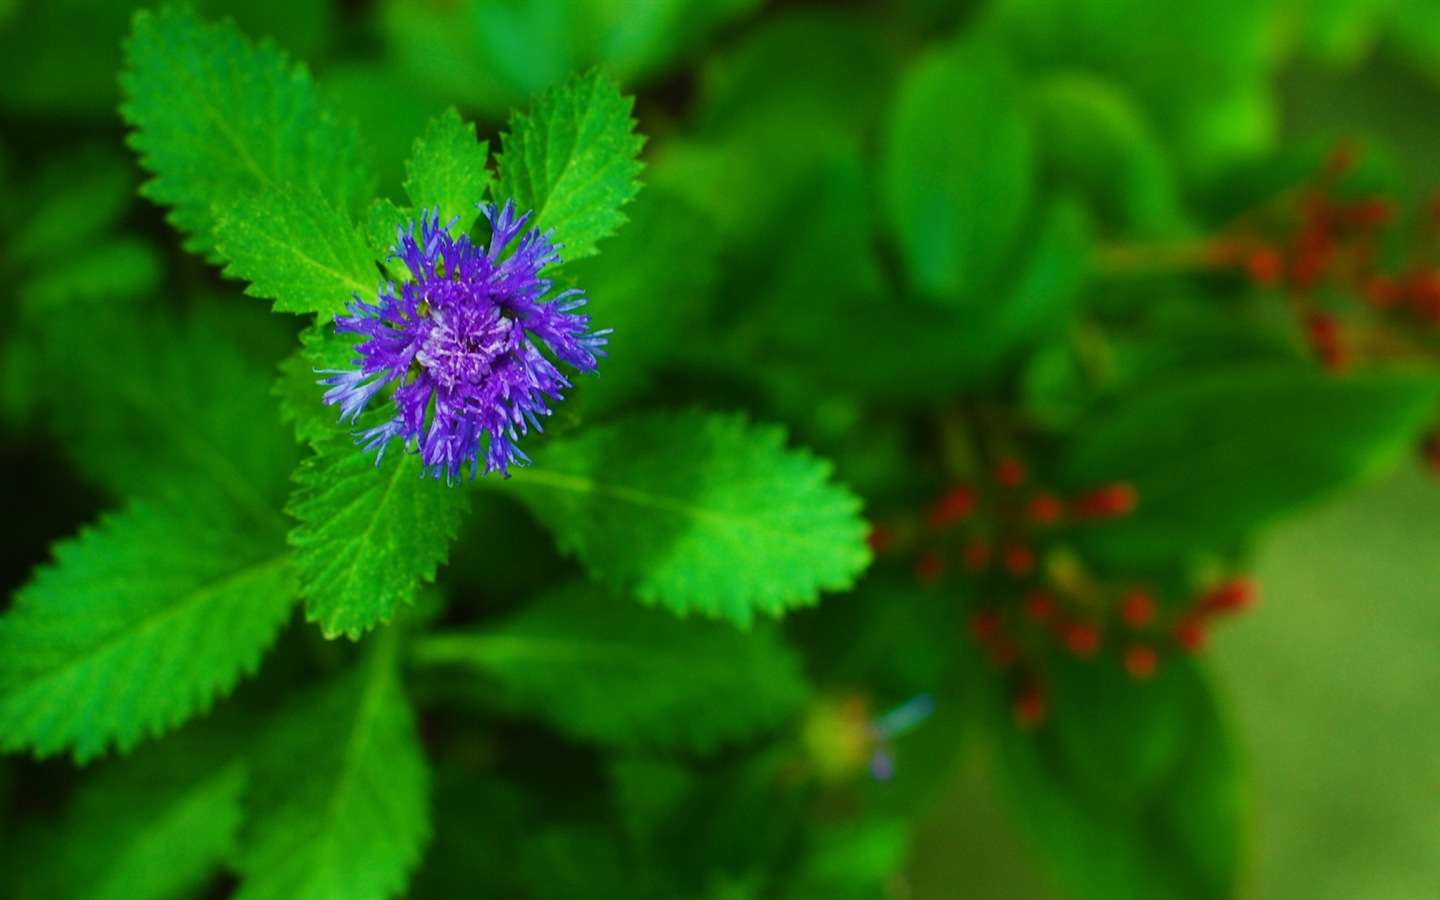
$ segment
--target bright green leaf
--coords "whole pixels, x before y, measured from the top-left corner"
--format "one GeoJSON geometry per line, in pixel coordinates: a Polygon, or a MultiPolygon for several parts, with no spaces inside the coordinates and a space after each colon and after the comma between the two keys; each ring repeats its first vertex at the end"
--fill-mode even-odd
{"type": "Polygon", "coordinates": [[[68,749],[82,762],[103,754],[112,744],[126,752],[145,738],[160,734],[208,708],[215,698],[229,692],[242,675],[252,673],[288,616],[296,594],[285,546],[227,521],[221,509],[189,503],[166,506],[135,505],[55,547],[55,563],[40,569],[0,621],[0,749],[28,749],[43,757],[68,749]]]}
{"type": "Polygon", "coordinates": [[[459,216],[458,233],[468,233],[479,215],[477,204],[486,198],[492,177],[486,167],[488,160],[488,142],[478,142],[474,125],[463,121],[453,107],[432,121],[423,136],[415,142],[411,156],[406,165],[407,178],[405,189],[415,209],[438,208],[443,222],[459,216]]]}
{"type": "Polygon", "coordinates": [[[1061,477],[1065,484],[1076,490],[1122,481],[1135,486],[1140,502],[1135,514],[1076,535],[1092,555],[1123,568],[1162,562],[1187,553],[1230,546],[1279,517],[1383,470],[1409,449],[1440,401],[1440,382],[1432,377],[1374,374],[1337,379],[1309,369],[1256,367],[1200,374],[1143,392],[1082,424],[1067,454],[1061,477]]]}
{"type": "Polygon", "coordinates": [[[748,624],[757,612],[778,616],[790,608],[816,602],[820,590],[842,590],[851,586],[870,559],[858,497],[830,481],[830,465],[802,450],[787,450],[781,428],[751,425],[741,416],[692,412],[638,416],[587,430],[572,439],[554,440],[535,451],[533,467],[518,471],[509,483],[521,499],[555,535],[562,550],[575,554],[593,577],[615,588],[682,613],[696,612],[748,624]]]}
{"type": "Polygon", "coordinates": [[[512,115],[499,158],[498,203],[513,198],[519,212],[533,209],[537,213],[532,223],[543,230],[553,228],[558,242],[564,245],[563,259],[574,260],[595,254],[598,241],[614,233],[626,221],[619,209],[636,196],[640,186],[636,179],[643,165],[636,158],[645,140],[634,132],[635,122],[630,117],[634,99],[621,94],[617,86],[598,70],[584,76],[577,76],[537,97],[530,112],[512,115]]]}
{"type": "Polygon", "coordinates": [[[446,560],[462,515],[468,508],[468,491],[424,477],[420,457],[393,445],[378,467],[372,454],[355,445],[349,434],[338,425],[329,438],[318,441],[316,454],[303,462],[295,477],[298,487],[285,510],[299,521],[290,534],[308,619],[319,623],[327,638],[345,634],[355,639],[378,624],[391,621],[399,605],[413,603],[422,584],[434,579],[438,566],[446,560]]]}
{"type": "Polygon", "coordinates": [[[356,294],[372,301],[381,278],[363,233],[352,224],[347,214],[317,193],[285,189],[243,196],[219,210],[215,230],[216,251],[229,262],[223,274],[250,281],[246,294],[273,300],[276,312],[319,313],[325,319],[343,312],[356,294]]]}
{"type": "Polygon", "coordinates": [[[988,44],[973,42],[952,45],[921,57],[904,76],[888,130],[881,179],[883,196],[911,283],[920,293],[945,304],[962,303],[985,285],[1007,259],[1028,213],[1034,189],[1031,134],[1021,95],[1004,57],[988,44]]]}
{"type": "Polygon", "coordinates": [[[360,162],[353,129],[338,124],[319,97],[304,68],[291,65],[285,54],[268,41],[253,45],[232,23],[208,24],[188,12],[168,8],[157,13],[139,11],[126,47],[127,66],[121,80],[126,99],[120,113],[134,129],[128,140],[154,178],[141,189],[154,202],[172,208],[169,219],[186,237],[187,250],[213,255],[215,215],[248,194],[292,188],[315,192],[340,211],[354,210],[368,194],[368,176],[360,162]]]}
{"type": "Polygon", "coordinates": [[[328,682],[315,693],[300,697],[275,721],[255,759],[248,825],[236,863],[242,880],[235,900],[381,900],[401,894],[430,834],[429,773],[410,705],[401,688],[396,669],[396,631],[383,631],[367,660],[347,677],[328,682]]]}
{"type": "Polygon", "coordinates": [[[443,634],[423,638],[414,651],[420,663],[463,665],[497,677],[522,710],[539,712],[568,734],[609,744],[667,746],[680,745],[703,751],[722,741],[746,737],[781,723],[807,695],[799,660],[772,628],[743,632],[726,624],[695,620],[681,621],[664,611],[643,608],[626,599],[610,597],[596,585],[576,584],[547,595],[499,627],[476,632],[443,634]]]}

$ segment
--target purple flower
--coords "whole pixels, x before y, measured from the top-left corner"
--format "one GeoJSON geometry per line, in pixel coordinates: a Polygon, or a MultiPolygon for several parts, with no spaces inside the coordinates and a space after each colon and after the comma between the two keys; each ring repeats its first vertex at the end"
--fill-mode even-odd
{"type": "Polygon", "coordinates": [[[397,294],[394,283],[381,285],[375,305],[356,296],[345,315],[335,317],[336,331],[360,334],[353,371],[326,370],[324,402],[341,406],[341,419],[353,422],[382,388],[393,383],[394,414],[385,422],[357,434],[357,443],[377,452],[377,466],[391,439],[400,438],[409,452],[421,454],[426,474],[453,483],[468,462],[472,480],[484,456],[484,472],[508,475],[508,465],[529,462],[514,442],[532,426],[542,431],[538,418],[551,414],[549,403],[571,384],[546,354],[582,372],[593,373],[610,329],[591,333],[588,315],[574,312],[586,302],[581,290],[567,290],[546,301],[552,282],[540,272],[561,259],[551,231],[522,230],[532,213],[516,217],[512,199],[499,211],[493,204],[477,204],[493,228],[489,248],[474,246],[468,236],[451,237],[454,220],[442,229],[438,210],[422,210],[418,240],[414,223],[399,229],[391,258],[404,261],[412,276],[397,294]],[[502,254],[519,237],[512,253],[502,259],[502,254]]]}

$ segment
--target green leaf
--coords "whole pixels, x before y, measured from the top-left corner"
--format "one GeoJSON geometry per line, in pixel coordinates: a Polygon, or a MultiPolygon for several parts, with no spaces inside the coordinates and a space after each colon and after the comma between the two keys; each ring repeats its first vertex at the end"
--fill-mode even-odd
{"type": "Polygon", "coordinates": [[[820,590],[848,589],[870,560],[858,498],[829,480],[830,465],[802,450],[786,450],[781,428],[750,425],[743,416],[691,412],[637,416],[544,445],[534,454],[534,466],[518,472],[508,485],[555,536],[562,550],[576,555],[592,576],[611,587],[682,614],[696,612],[745,624],[758,612],[778,617],[791,607],[815,603],[820,590]]]}
{"type": "Polygon", "coordinates": [[[294,702],[273,725],[255,759],[249,821],[236,864],[242,880],[235,900],[380,900],[401,894],[430,836],[429,772],[410,705],[401,688],[396,669],[396,630],[382,632],[368,659],[355,671],[294,702]]]}
{"type": "Polygon", "coordinates": [[[82,786],[66,814],[60,834],[36,848],[45,862],[35,863],[19,894],[20,900],[66,897],[93,900],[163,900],[196,895],[233,854],[243,818],[242,795],[247,780],[243,766],[210,758],[213,754],[197,754],[194,742],[182,739],[176,747],[170,741],[106,770],[82,786]]]}
{"type": "Polygon", "coordinates": [[[330,436],[317,442],[315,455],[304,461],[295,476],[297,488],[285,510],[299,521],[289,536],[309,620],[319,623],[327,638],[345,634],[355,640],[379,623],[389,623],[400,605],[413,603],[422,584],[433,580],[439,564],[445,561],[469,501],[466,489],[425,478],[419,456],[392,446],[379,465],[343,431],[333,430],[330,436]]]}
{"type": "Polygon", "coordinates": [[[535,210],[533,224],[543,230],[554,228],[557,241],[564,245],[564,260],[575,260],[597,253],[596,242],[614,233],[626,221],[619,209],[637,194],[640,186],[636,179],[643,165],[636,159],[645,139],[634,133],[633,98],[622,95],[617,86],[598,70],[583,76],[577,76],[537,97],[530,112],[513,114],[498,159],[499,170],[498,203],[513,198],[518,211],[535,210]]]}
{"type": "Polygon", "coordinates": [[[1091,555],[1119,567],[1141,567],[1204,550],[1231,546],[1274,520],[1353,483],[1380,473],[1405,453],[1431,418],[1440,396],[1440,382],[1430,376],[1370,374],[1338,379],[1308,369],[1266,367],[1204,373],[1165,384],[1097,414],[1081,427],[1067,453],[1060,478],[1066,486],[1077,490],[1120,481],[1132,483],[1138,492],[1139,508],[1129,517],[1088,529],[1076,536],[1091,555]]]}
{"type": "Polygon", "coordinates": [[[47,400],[56,427],[82,472],[120,497],[149,497],[201,491],[219,496],[268,526],[284,525],[278,510],[297,457],[296,447],[276,420],[276,403],[267,391],[268,367],[246,357],[236,345],[235,331],[248,325],[244,310],[199,306],[187,321],[177,322],[161,311],[94,306],[83,316],[47,316],[37,340],[47,400]]]}
{"type": "Polygon", "coordinates": [[[1229,744],[1210,692],[1191,661],[1180,656],[1167,659],[1153,681],[1137,682],[1112,663],[1056,658],[1046,676],[1048,719],[1033,735],[1020,732],[999,700],[991,705],[996,743],[991,759],[999,768],[1011,808],[1060,881],[1081,900],[1222,900],[1233,896],[1239,861],[1241,790],[1229,744]]]}
{"type": "Polygon", "coordinates": [[[229,693],[241,676],[252,673],[288,616],[296,593],[284,546],[226,520],[223,509],[190,503],[165,506],[137,504],[55,547],[55,563],[39,570],[0,621],[0,749],[28,750],[45,757],[69,748],[80,763],[100,755],[113,745],[125,751],[207,709],[216,697],[229,693]]]}
{"type": "Polygon", "coordinates": [[[325,319],[342,312],[355,295],[372,300],[381,277],[362,232],[353,225],[347,214],[315,191],[284,189],[243,196],[219,210],[215,230],[216,251],[229,262],[224,271],[226,276],[251,281],[245,292],[249,295],[273,300],[277,312],[318,313],[325,319]]]}
{"type": "Polygon", "coordinates": [[[159,254],[148,242],[132,238],[122,238],[97,243],[67,260],[64,266],[42,269],[21,288],[21,299],[28,314],[48,316],[73,314],[77,306],[93,304],[97,301],[150,296],[160,284],[162,274],[159,254]]]}
{"type": "Polygon", "coordinates": [[[477,142],[475,126],[462,120],[453,107],[430,122],[423,137],[417,140],[406,168],[405,191],[416,209],[438,208],[443,221],[447,222],[453,217],[459,217],[458,233],[468,233],[479,215],[477,204],[486,198],[492,177],[486,167],[489,155],[488,142],[477,142]]]}
{"type": "Polygon", "coordinates": [[[120,80],[126,98],[120,113],[134,129],[128,140],[154,178],[141,188],[144,196],[172,209],[168,220],[187,236],[186,249],[213,257],[215,214],[251,193],[279,191],[289,188],[316,193],[341,212],[356,209],[369,194],[368,176],[360,162],[353,129],[340,125],[321,101],[304,67],[292,66],[284,53],[268,42],[253,45],[229,22],[209,25],[188,12],[166,9],[159,12],[139,11],[126,47],[127,66],[120,80]]]}
{"type": "Polygon", "coordinates": [[[1031,134],[1020,92],[1003,56],[987,44],[969,41],[931,52],[912,65],[903,78],[887,135],[881,178],[883,196],[911,284],[922,294],[946,305],[964,302],[986,285],[1010,253],[1029,210],[1034,189],[1031,134]]]}
{"type": "Polygon", "coordinates": [[[772,628],[743,632],[723,623],[680,620],[664,611],[643,608],[626,599],[613,598],[597,586],[579,583],[548,594],[500,626],[479,632],[432,635],[419,641],[414,654],[421,663],[463,665],[495,676],[521,710],[538,712],[573,737],[620,745],[682,746],[704,752],[720,742],[746,737],[782,723],[807,696],[799,660],[772,628]]]}

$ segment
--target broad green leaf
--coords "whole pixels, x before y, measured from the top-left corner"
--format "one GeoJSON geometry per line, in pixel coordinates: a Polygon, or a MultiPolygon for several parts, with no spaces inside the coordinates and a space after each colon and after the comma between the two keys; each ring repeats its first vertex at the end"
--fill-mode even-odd
{"type": "Polygon", "coordinates": [[[255,758],[248,821],[236,862],[242,880],[235,900],[379,900],[400,895],[430,836],[429,772],[410,705],[401,688],[396,669],[397,631],[381,633],[366,661],[348,676],[326,683],[314,693],[297,699],[273,724],[255,758]]]}
{"type": "Polygon", "coordinates": [[[759,613],[778,616],[793,607],[815,603],[821,590],[842,590],[851,586],[870,560],[858,498],[830,480],[830,465],[802,450],[787,450],[781,428],[750,425],[743,416],[689,412],[632,417],[548,443],[534,453],[534,466],[518,472],[508,485],[555,536],[562,551],[575,554],[593,577],[611,587],[682,614],[694,612],[747,624],[759,613]]]}
{"type": "Polygon", "coordinates": [[[488,142],[478,142],[474,125],[463,121],[453,107],[439,117],[432,119],[424,135],[416,141],[410,158],[406,165],[407,178],[405,189],[415,209],[439,208],[442,221],[447,222],[453,217],[459,217],[458,233],[468,233],[479,215],[477,204],[486,198],[492,177],[486,167],[488,160],[488,142]]]}
{"type": "Polygon", "coordinates": [[[282,418],[293,424],[297,440],[314,445],[348,429],[339,421],[340,413],[335,406],[324,404],[323,397],[328,388],[321,383],[324,370],[337,370],[351,367],[356,356],[353,335],[336,332],[329,322],[319,322],[300,332],[301,347],[280,363],[280,376],[272,392],[280,401],[282,418]]]}
{"type": "Polygon", "coordinates": [[[120,112],[133,129],[129,142],[154,177],[141,188],[146,197],[172,209],[168,219],[186,236],[186,249],[213,257],[215,210],[225,210],[247,194],[292,189],[316,192],[338,211],[353,211],[368,194],[368,176],[359,160],[353,129],[340,125],[321,101],[304,67],[292,66],[285,54],[268,41],[253,45],[232,23],[208,24],[191,13],[168,8],[157,13],[137,12],[132,33],[126,44],[126,68],[120,79],[126,99],[120,112]]]}
{"type": "Polygon", "coordinates": [[[323,319],[342,312],[356,294],[372,302],[381,278],[363,233],[352,224],[347,214],[315,192],[284,189],[242,196],[220,211],[215,226],[216,251],[229,262],[223,274],[250,282],[246,294],[275,300],[273,309],[280,312],[319,313],[323,319]]]}
{"type": "Polygon", "coordinates": [[[316,454],[304,461],[295,476],[297,488],[285,510],[299,522],[289,535],[308,619],[318,623],[327,638],[344,634],[355,639],[378,624],[390,622],[400,604],[412,604],[422,584],[434,579],[439,564],[445,561],[469,501],[467,490],[424,477],[420,457],[392,445],[378,467],[373,455],[358,447],[340,425],[329,437],[316,442],[316,454]]]}
{"type": "Polygon", "coordinates": [[[543,230],[554,228],[557,241],[564,245],[563,259],[576,260],[595,254],[598,241],[614,233],[627,220],[619,209],[635,197],[640,186],[636,179],[643,165],[636,159],[645,139],[634,133],[633,98],[622,95],[616,85],[597,70],[587,75],[575,77],[535,98],[530,112],[512,115],[508,132],[502,135],[502,153],[498,156],[499,182],[495,198],[500,205],[513,198],[518,211],[535,210],[532,224],[543,230]]]}
{"type": "Polygon", "coordinates": [[[1021,94],[1004,56],[988,44],[971,41],[942,48],[920,58],[903,77],[887,133],[881,176],[883,197],[911,285],[922,294],[948,306],[971,302],[1009,256],[1030,207],[1034,190],[1032,137],[1021,94]]]}
{"type": "Polygon", "coordinates": [[[224,508],[188,503],[163,506],[136,504],[55,547],[55,562],[39,570],[0,621],[0,748],[46,756],[68,749],[81,763],[102,754],[113,745],[125,751],[207,709],[216,697],[229,693],[241,676],[251,673],[289,615],[296,593],[284,544],[227,520],[224,508]]]}
{"type": "Polygon", "coordinates": [[[1166,658],[1157,677],[1144,683],[1131,679],[1112,661],[1084,662],[1057,657],[1046,673],[1049,717],[1033,735],[1018,730],[1001,702],[993,703],[994,754],[1011,808],[1060,881],[1080,900],[1224,900],[1235,895],[1243,798],[1229,744],[1211,694],[1191,661],[1179,656],[1166,658]]]}
{"type": "Polygon", "coordinates": [[[1233,545],[1279,517],[1384,470],[1405,453],[1432,416],[1440,395],[1440,381],[1430,376],[1371,374],[1337,379],[1309,369],[1256,367],[1200,374],[1139,393],[1081,425],[1066,455],[1060,479],[1070,488],[1081,489],[1121,481],[1133,484],[1140,502],[1134,515],[1087,529],[1077,537],[1092,555],[1116,566],[1133,567],[1163,562],[1181,555],[1233,545]]]}
{"type": "Polygon", "coordinates": [[[58,834],[38,846],[45,862],[33,862],[18,894],[19,900],[47,900],[61,897],[82,900],[165,900],[196,895],[233,854],[243,818],[242,796],[247,779],[244,767],[230,760],[218,760],[182,736],[179,742],[168,741],[122,763],[108,767],[81,786],[58,834]]]}
{"type": "Polygon", "coordinates": [[[500,626],[476,632],[439,634],[420,639],[414,651],[418,662],[469,667],[497,678],[520,710],[538,712],[567,734],[608,744],[688,747],[702,752],[721,742],[746,737],[779,724],[803,701],[807,693],[798,658],[771,628],[742,632],[726,624],[694,620],[682,621],[664,611],[643,608],[625,598],[613,598],[597,586],[579,583],[548,594],[500,626]]]}
{"type": "Polygon", "coordinates": [[[267,393],[268,367],[244,356],[234,337],[247,324],[246,310],[201,306],[185,322],[176,322],[166,312],[94,306],[83,316],[48,316],[36,338],[47,403],[57,428],[82,473],[117,495],[148,497],[201,491],[220,496],[266,526],[284,526],[279,510],[298,453],[276,417],[276,403],[267,393]]]}

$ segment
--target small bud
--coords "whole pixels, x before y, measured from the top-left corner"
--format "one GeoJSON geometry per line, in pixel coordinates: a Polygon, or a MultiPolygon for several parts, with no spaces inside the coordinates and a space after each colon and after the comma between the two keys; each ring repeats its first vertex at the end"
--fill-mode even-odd
{"type": "Polygon", "coordinates": [[[1032,522],[1041,525],[1053,525],[1062,518],[1064,511],[1064,506],[1061,500],[1052,493],[1044,492],[1033,495],[1030,499],[1027,509],[1028,516],[1032,522]]]}
{"type": "Polygon", "coordinates": [[[1155,648],[1145,645],[1136,645],[1127,649],[1123,660],[1126,671],[1132,679],[1143,681],[1152,678],[1158,670],[1159,658],[1155,648]]]}
{"type": "Polygon", "coordinates": [[[1034,591],[1025,598],[1023,607],[1025,615],[1031,620],[1037,623],[1045,623],[1050,621],[1055,614],[1056,606],[1054,597],[1046,591],[1034,591]]]}
{"type": "Polygon", "coordinates": [[[1278,283],[1283,269],[1283,259],[1280,253],[1276,248],[1267,246],[1252,251],[1246,259],[1245,263],[1247,274],[1254,283],[1263,287],[1269,287],[1278,283]]]}
{"type": "Polygon", "coordinates": [[[922,584],[933,585],[937,583],[944,577],[944,563],[939,554],[934,552],[927,552],[919,557],[915,566],[915,576],[922,584]]]}
{"type": "Polygon", "coordinates": [[[1006,569],[1015,577],[1024,577],[1032,573],[1035,563],[1035,556],[1033,551],[1029,546],[1021,544],[1013,544],[1006,547],[1003,554],[1003,563],[1006,569]]]}
{"type": "Polygon", "coordinates": [[[1138,494],[1135,488],[1127,483],[1117,483],[1082,495],[1072,502],[1072,510],[1075,515],[1084,518],[1104,518],[1126,516],[1136,508],[1138,501],[1138,494]]]}
{"type": "Polygon", "coordinates": [[[1023,484],[1027,476],[1026,466],[1019,460],[1013,457],[1005,457],[997,461],[994,470],[994,476],[997,482],[1006,487],[1013,488],[1023,484]]]}
{"type": "Polygon", "coordinates": [[[1091,658],[1098,652],[1101,642],[1101,633],[1095,625],[1088,623],[1072,623],[1063,629],[1063,639],[1066,647],[1074,655],[1081,658],[1091,658]]]}
{"type": "Polygon", "coordinates": [[[963,560],[966,570],[972,574],[981,574],[988,569],[990,562],[990,545],[985,540],[977,538],[967,542],[963,550],[963,560]]]}
{"type": "Polygon", "coordinates": [[[1031,684],[1023,688],[1016,697],[1012,706],[1012,715],[1017,726],[1026,731],[1034,730],[1042,724],[1046,716],[1047,706],[1044,694],[1039,685],[1031,684]]]}
{"type": "Polygon", "coordinates": [[[1247,578],[1236,578],[1224,582],[1204,594],[1198,604],[1198,610],[1205,614],[1218,614],[1239,612],[1253,606],[1258,597],[1258,586],[1254,580],[1247,578]]]}
{"type": "Polygon", "coordinates": [[[1186,618],[1177,623],[1175,630],[1175,638],[1178,645],[1188,652],[1195,654],[1202,652],[1208,644],[1208,630],[1202,622],[1194,618],[1186,618]]]}
{"type": "Polygon", "coordinates": [[[968,486],[956,486],[930,507],[927,513],[927,523],[936,530],[941,530],[972,514],[975,507],[975,494],[968,486]]]}
{"type": "Polygon", "coordinates": [[[1156,617],[1156,605],[1151,595],[1144,591],[1136,590],[1126,594],[1120,603],[1120,611],[1121,617],[1126,624],[1133,628],[1141,628],[1150,624],[1156,617]]]}

